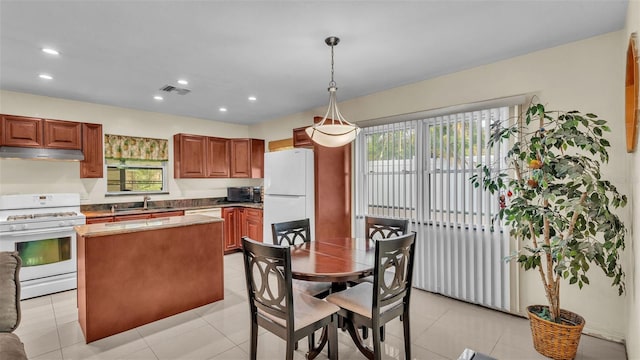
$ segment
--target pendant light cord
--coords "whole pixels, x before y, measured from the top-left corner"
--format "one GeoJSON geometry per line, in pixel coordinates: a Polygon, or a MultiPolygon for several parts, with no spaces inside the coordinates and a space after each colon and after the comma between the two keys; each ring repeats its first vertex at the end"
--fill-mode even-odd
{"type": "Polygon", "coordinates": [[[329,84],[329,87],[336,87],[336,84],[334,80],[334,45],[331,45],[331,80],[329,84]]]}

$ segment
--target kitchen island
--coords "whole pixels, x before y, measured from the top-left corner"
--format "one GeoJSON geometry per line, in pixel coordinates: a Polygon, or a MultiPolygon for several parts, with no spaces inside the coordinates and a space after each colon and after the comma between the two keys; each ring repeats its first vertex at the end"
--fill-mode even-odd
{"type": "Polygon", "coordinates": [[[87,343],[166,317],[222,299],[224,295],[223,272],[223,220],[203,215],[190,215],[164,218],[76,226],[78,265],[78,318],[87,343]]]}

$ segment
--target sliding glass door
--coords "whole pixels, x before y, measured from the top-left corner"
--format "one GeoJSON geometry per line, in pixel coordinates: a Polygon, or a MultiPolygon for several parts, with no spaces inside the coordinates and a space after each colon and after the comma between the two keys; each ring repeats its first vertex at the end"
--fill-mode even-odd
{"type": "Polygon", "coordinates": [[[501,160],[504,156],[498,148],[495,153],[487,153],[485,145],[491,123],[509,118],[511,110],[508,106],[475,111],[464,112],[364,128],[362,135],[356,141],[356,236],[364,236],[364,215],[411,219],[411,230],[417,232],[418,237],[414,286],[471,302],[502,309],[509,310],[509,269],[503,258],[508,255],[508,237],[499,224],[492,221],[504,200],[473,186],[469,178],[479,172],[478,164],[491,163],[496,170],[503,165],[501,160]]]}

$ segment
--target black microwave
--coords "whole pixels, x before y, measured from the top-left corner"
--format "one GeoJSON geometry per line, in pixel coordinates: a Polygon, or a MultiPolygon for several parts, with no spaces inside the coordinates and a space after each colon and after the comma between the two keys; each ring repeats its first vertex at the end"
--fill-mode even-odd
{"type": "Polygon", "coordinates": [[[227,201],[232,202],[253,202],[253,187],[227,187],[227,201]]]}

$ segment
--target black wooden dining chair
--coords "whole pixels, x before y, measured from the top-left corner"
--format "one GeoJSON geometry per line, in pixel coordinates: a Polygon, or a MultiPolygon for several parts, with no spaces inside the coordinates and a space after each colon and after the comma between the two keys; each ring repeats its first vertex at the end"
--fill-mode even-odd
{"type": "Polygon", "coordinates": [[[374,279],[373,283],[364,282],[342,291],[329,295],[326,300],[340,307],[339,315],[345,319],[350,334],[359,349],[370,359],[381,359],[381,328],[389,321],[399,316],[403,316],[405,359],[411,359],[410,323],[409,310],[412,285],[413,267],[415,248],[415,231],[409,234],[394,238],[375,241],[375,252],[374,279]],[[359,333],[356,329],[362,326],[372,329],[373,343],[373,349],[367,348],[363,343],[359,333]],[[385,272],[390,269],[394,270],[392,279],[385,277],[385,272]]]}
{"type": "Polygon", "coordinates": [[[296,243],[307,242],[311,241],[310,220],[308,218],[299,220],[271,224],[272,229],[273,243],[280,245],[284,243],[289,246],[296,244],[296,243]]]}
{"type": "MultiPolygon", "coordinates": [[[[291,246],[299,243],[310,242],[311,238],[310,222],[308,218],[305,219],[276,223],[272,223],[272,232],[273,244],[278,245],[284,245],[291,246]]],[[[293,279],[293,289],[311,296],[322,298],[327,296],[331,291],[331,283],[323,282],[315,282],[293,279]]],[[[315,334],[311,334],[308,339],[309,349],[315,345],[315,334]]],[[[299,348],[296,342],[295,349],[299,348]]]]}
{"type": "MultiPolygon", "coordinates": [[[[399,219],[379,217],[365,216],[365,230],[366,238],[373,241],[401,236],[406,234],[408,230],[409,220],[407,219],[399,219]]],[[[373,283],[373,275],[357,280],[356,283],[367,282],[373,283]]],[[[368,337],[368,332],[366,327],[362,327],[362,334],[365,339],[368,337]]],[[[387,278],[393,277],[393,272],[389,271],[384,273],[387,278]]],[[[384,328],[381,328],[381,338],[383,342],[385,338],[384,328]]]]}
{"type": "MultiPolygon", "coordinates": [[[[285,245],[289,246],[297,244],[311,241],[310,222],[308,218],[306,219],[277,223],[272,223],[272,230],[273,244],[278,245],[285,245]]],[[[331,283],[321,282],[312,282],[294,279],[293,284],[294,289],[309,295],[317,297],[323,297],[329,294],[331,290],[331,283]]]]}
{"type": "Polygon", "coordinates": [[[297,341],[308,336],[318,330],[328,326],[329,359],[338,359],[337,324],[337,315],[338,307],[323,300],[292,290],[291,254],[288,247],[265,244],[243,237],[242,242],[244,263],[251,320],[251,329],[250,356],[252,360],[256,359],[258,333],[258,326],[263,327],[286,341],[286,360],[293,360],[294,346],[297,341]]]}
{"type": "Polygon", "coordinates": [[[409,221],[408,219],[399,219],[365,216],[365,226],[367,239],[375,240],[386,239],[403,235],[407,233],[409,221]]]}

